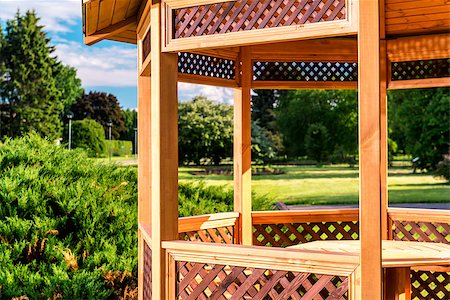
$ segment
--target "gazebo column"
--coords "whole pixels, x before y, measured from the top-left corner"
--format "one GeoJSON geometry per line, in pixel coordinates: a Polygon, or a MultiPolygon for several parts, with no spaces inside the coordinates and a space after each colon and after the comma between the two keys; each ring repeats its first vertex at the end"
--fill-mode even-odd
{"type": "Polygon", "coordinates": [[[160,1],[154,1],[151,7],[151,86],[150,123],[151,134],[146,137],[152,141],[149,148],[151,160],[151,217],[152,261],[152,299],[167,299],[165,283],[165,254],[161,246],[161,241],[178,240],[178,111],[177,88],[177,53],[161,53],[162,39],[161,21],[163,10],[160,1]]]}
{"type": "Polygon", "coordinates": [[[241,64],[237,67],[240,72],[241,84],[239,88],[235,88],[234,93],[234,187],[234,210],[240,213],[240,227],[239,238],[242,245],[252,245],[252,224],[251,213],[252,209],[251,196],[251,88],[252,74],[251,55],[248,47],[241,47],[241,64]]]}
{"type": "Polygon", "coordinates": [[[380,5],[379,0],[359,2],[358,58],[359,73],[359,149],[360,193],[360,241],[361,245],[360,262],[360,270],[361,278],[360,285],[361,299],[382,299],[383,295],[382,286],[381,246],[382,232],[381,176],[380,135],[380,100],[382,96],[380,92],[380,81],[381,77],[380,66],[380,5]]]}

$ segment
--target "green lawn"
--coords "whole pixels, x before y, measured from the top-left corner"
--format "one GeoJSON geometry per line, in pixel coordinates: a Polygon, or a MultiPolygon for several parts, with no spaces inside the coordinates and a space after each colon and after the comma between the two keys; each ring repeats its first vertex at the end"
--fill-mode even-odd
{"type": "MultiPolygon", "coordinates": [[[[314,166],[282,166],[276,167],[286,172],[285,175],[252,176],[252,188],[257,194],[266,195],[275,202],[283,202],[289,205],[339,204],[354,204],[358,202],[358,169],[340,165],[333,165],[319,168],[314,166]]],[[[439,179],[427,174],[412,174],[411,168],[398,167],[390,169],[388,182],[389,186],[389,203],[434,203],[450,201],[450,185],[439,179]]],[[[232,177],[216,175],[202,176],[194,176],[189,173],[199,169],[195,168],[179,168],[179,181],[196,180],[202,180],[209,184],[232,186],[232,177]]]]}

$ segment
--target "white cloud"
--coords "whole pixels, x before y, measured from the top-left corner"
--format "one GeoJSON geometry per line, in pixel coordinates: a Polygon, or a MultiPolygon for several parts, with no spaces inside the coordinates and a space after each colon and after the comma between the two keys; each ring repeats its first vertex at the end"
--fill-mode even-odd
{"type": "Polygon", "coordinates": [[[81,0],[0,0],[0,19],[3,20],[11,19],[19,8],[23,12],[32,9],[36,10],[37,13],[41,20],[40,24],[45,24],[45,30],[54,33],[73,32],[73,27],[81,18],[81,0]]]}
{"type": "Polygon", "coordinates": [[[90,47],[74,42],[66,41],[56,45],[56,54],[60,60],[67,64],[76,68],[78,72],[77,73],[82,82],[84,87],[95,86],[137,86],[137,57],[137,50],[133,47],[124,47],[119,45],[105,48],[94,47],[90,47]]]}
{"type": "Polygon", "coordinates": [[[181,83],[178,85],[179,93],[179,100],[184,101],[192,100],[196,96],[202,95],[211,100],[217,101],[222,103],[233,104],[233,89],[229,88],[218,87],[212,86],[191,84],[187,83],[181,83]]]}

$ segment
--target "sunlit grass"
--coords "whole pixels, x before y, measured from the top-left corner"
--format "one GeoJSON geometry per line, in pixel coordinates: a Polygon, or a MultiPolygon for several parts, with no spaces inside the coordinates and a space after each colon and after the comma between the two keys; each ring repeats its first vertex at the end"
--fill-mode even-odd
{"type": "MultiPolygon", "coordinates": [[[[358,193],[359,181],[357,168],[340,165],[318,167],[312,166],[275,166],[287,173],[280,175],[272,175],[252,176],[252,188],[258,195],[267,195],[274,202],[283,202],[289,205],[339,204],[358,204],[358,193]]],[[[389,203],[443,203],[450,202],[450,186],[445,181],[426,173],[412,174],[411,168],[397,168],[390,168],[388,181],[389,189],[389,203]]],[[[190,175],[199,168],[179,168],[179,181],[196,180],[203,180],[207,184],[232,186],[232,176],[211,175],[207,176],[190,175]]]]}

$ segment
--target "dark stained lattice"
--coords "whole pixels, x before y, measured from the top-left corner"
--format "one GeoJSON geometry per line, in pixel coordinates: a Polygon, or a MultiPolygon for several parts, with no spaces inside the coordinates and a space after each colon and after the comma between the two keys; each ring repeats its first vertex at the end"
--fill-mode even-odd
{"type": "Polygon", "coordinates": [[[255,81],[317,81],[324,82],[329,81],[342,82],[357,81],[358,77],[358,70],[357,63],[349,62],[255,62],[253,66],[254,73],[253,77],[255,81]]]}
{"type": "Polygon", "coordinates": [[[225,226],[227,227],[222,227],[206,229],[201,229],[196,231],[184,232],[179,233],[179,239],[182,240],[200,242],[212,243],[233,244],[235,243],[235,231],[234,226],[225,226]]]}
{"type": "Polygon", "coordinates": [[[150,29],[144,38],[142,42],[142,61],[144,61],[148,56],[151,52],[151,32],[150,29]]]}
{"type": "Polygon", "coordinates": [[[176,266],[178,299],[186,300],[203,299],[303,299],[348,299],[348,278],[331,275],[323,275],[308,273],[290,272],[286,271],[224,265],[219,265],[178,261],[176,266]]]}
{"type": "MultiPolygon", "coordinates": [[[[442,243],[450,244],[450,224],[446,223],[432,222],[427,222],[405,221],[395,220],[392,227],[394,240],[442,243]]],[[[431,300],[450,299],[450,272],[435,272],[419,270],[411,270],[411,289],[412,295],[411,299],[416,300],[431,300]]],[[[427,219],[425,215],[423,219],[427,219]]]]}
{"type": "Polygon", "coordinates": [[[357,221],[351,222],[333,222],[303,223],[262,224],[253,224],[253,244],[259,246],[286,247],[303,243],[308,242],[324,240],[357,240],[359,233],[359,226],[357,221]]]}
{"type": "Polygon", "coordinates": [[[185,52],[180,52],[178,55],[178,71],[185,74],[198,75],[231,80],[235,79],[235,63],[233,60],[210,56],[204,55],[185,52]]]}
{"type": "Polygon", "coordinates": [[[174,28],[173,36],[175,39],[198,36],[218,34],[249,30],[271,28],[294,25],[340,20],[346,19],[346,13],[345,0],[243,0],[238,0],[206,5],[195,6],[186,8],[182,8],[173,10],[174,28]]]}
{"type": "Polygon", "coordinates": [[[417,270],[417,271],[411,270],[411,282],[412,286],[411,295],[411,299],[416,300],[439,300],[450,299],[450,273],[440,272],[434,272],[417,270]]]}
{"type": "Polygon", "coordinates": [[[391,63],[391,75],[392,81],[401,80],[427,79],[430,78],[439,78],[450,77],[450,58],[445,59],[423,60],[414,61],[396,62],[391,63]]]}
{"type": "Polygon", "coordinates": [[[146,300],[151,300],[152,298],[152,251],[145,241],[144,242],[144,256],[143,260],[144,265],[143,276],[143,299],[146,300]]]}

